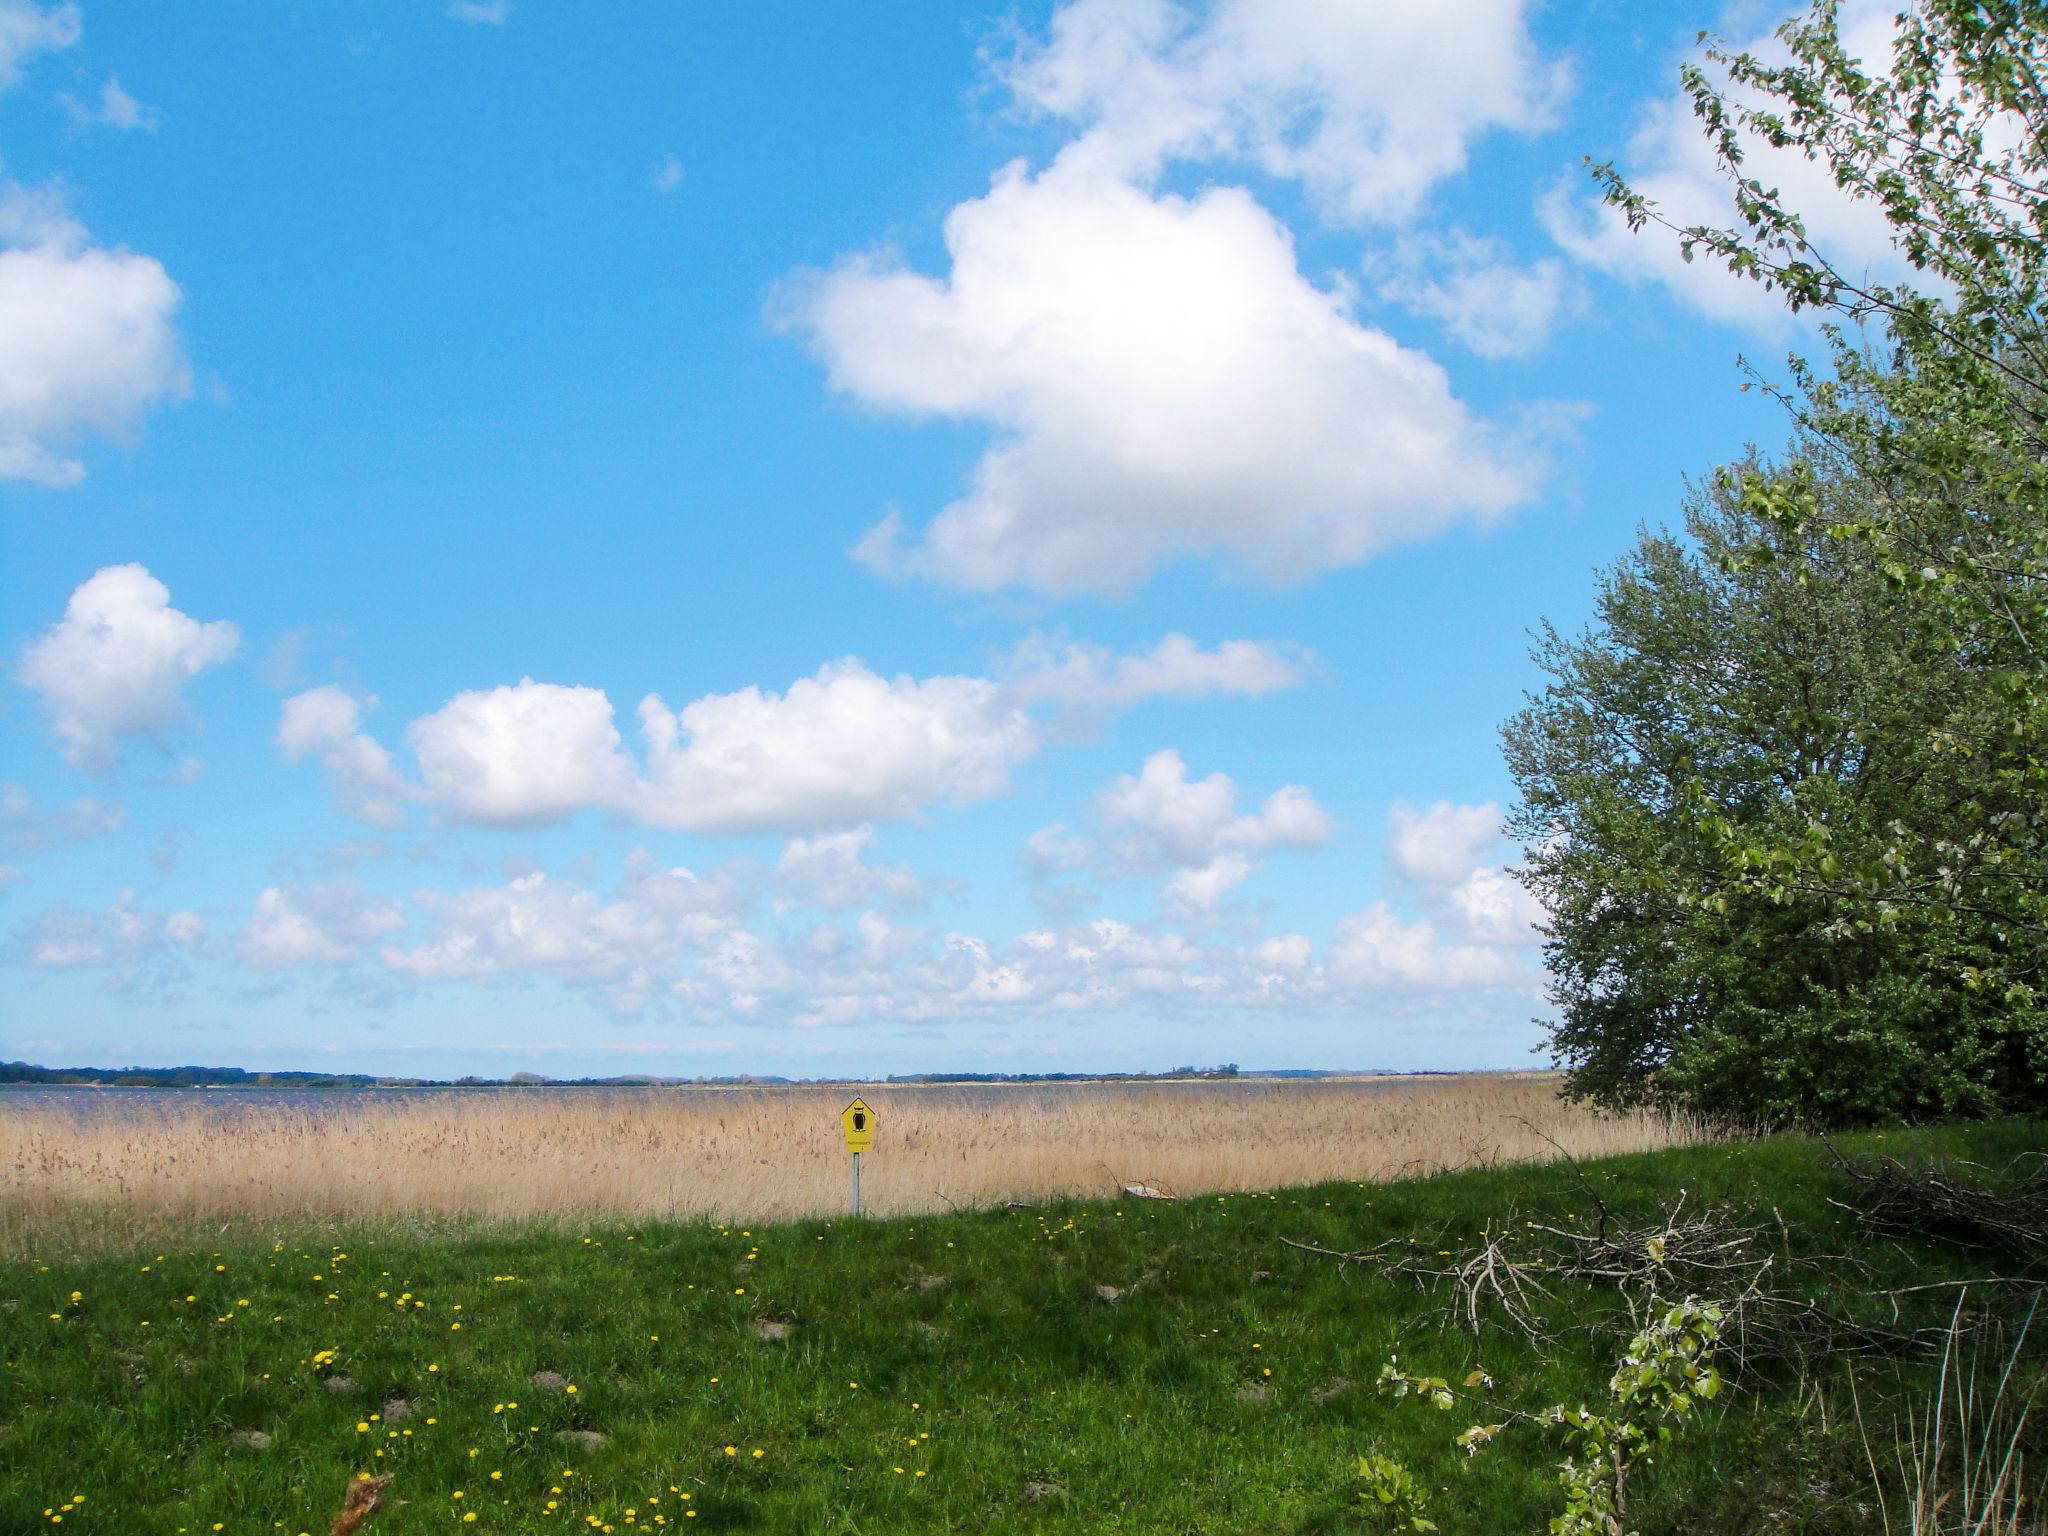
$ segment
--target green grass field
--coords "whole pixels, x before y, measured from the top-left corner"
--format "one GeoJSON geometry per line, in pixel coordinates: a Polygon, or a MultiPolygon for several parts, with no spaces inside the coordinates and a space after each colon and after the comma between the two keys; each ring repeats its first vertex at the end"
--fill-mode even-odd
{"type": "MultiPolygon", "coordinates": [[[[1510,1332],[1441,1329],[1416,1285],[1286,1247],[1283,1237],[1348,1250],[1391,1237],[1458,1252],[1490,1218],[1590,1219],[1589,1201],[1569,1167],[1480,1170],[1385,1186],[1341,1185],[1175,1203],[1134,1201],[748,1229],[693,1225],[514,1233],[299,1232],[215,1253],[202,1244],[69,1262],[53,1253],[0,1271],[0,1532],[323,1533],[349,1481],[364,1472],[393,1474],[377,1533],[604,1530],[1286,1532],[1376,1529],[1358,1503],[1357,1456],[1372,1449],[1400,1459],[1436,1490],[1430,1514],[1444,1532],[1542,1532],[1555,1508],[1555,1431],[1518,1423],[1475,1459],[1451,1441],[1477,1414],[1385,1400],[1373,1385],[1386,1358],[1454,1382],[1482,1367],[1498,1402],[1528,1410],[1602,1399],[1616,1346],[1593,1329],[1615,1302],[1592,1288],[1571,1292],[1547,1359],[1510,1332]]],[[[1740,1375],[1636,1485],[1631,1524],[1657,1531],[1874,1530],[1877,1516],[1843,1358],[1740,1375]]],[[[1829,1200],[1843,1180],[1819,1144],[1785,1138],[1614,1159],[1584,1169],[1614,1211],[1652,1211],[1663,1198],[1760,1214],[1801,1253],[1856,1252],[1867,1274],[1812,1273],[1804,1283],[1838,1307],[1944,1322],[1956,1293],[1924,1290],[1890,1303],[1868,1293],[1998,1273],[2000,1259],[1936,1241],[1871,1241],[1829,1200]]],[[[2048,1140],[2038,1121],[1853,1138],[1844,1150],[1999,1164],[2048,1140]]],[[[1888,1461],[1899,1416],[1932,1379],[1927,1362],[1857,1361],[1855,1406],[1881,1460],[1888,1461]]],[[[2021,1367],[2025,1390],[2042,1386],[2039,1352],[2021,1367]]]]}

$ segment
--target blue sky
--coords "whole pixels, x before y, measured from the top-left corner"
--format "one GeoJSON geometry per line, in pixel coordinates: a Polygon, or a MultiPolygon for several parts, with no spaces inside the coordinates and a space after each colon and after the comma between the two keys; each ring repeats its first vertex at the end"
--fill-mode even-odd
{"type": "MultiPolygon", "coordinates": [[[[1765,296],[1621,229],[1591,202],[1580,156],[1615,157],[1684,217],[1712,213],[1720,194],[1675,94],[1677,65],[1702,26],[1752,38],[1775,18],[1754,8],[1124,1],[877,7],[503,4],[184,7],[0,3],[0,1058],[440,1073],[1159,1068],[1181,1062],[1409,1067],[1524,1065],[1541,1035],[1540,917],[1509,877],[1497,727],[1533,683],[1528,630],[1585,621],[1595,569],[1676,510],[1685,478],[1783,432],[1771,406],[1737,391],[1739,354],[1773,369],[1802,339],[1765,296]]],[[[1882,230],[1849,207],[1821,221],[1848,255],[1883,260],[1882,230]]]]}

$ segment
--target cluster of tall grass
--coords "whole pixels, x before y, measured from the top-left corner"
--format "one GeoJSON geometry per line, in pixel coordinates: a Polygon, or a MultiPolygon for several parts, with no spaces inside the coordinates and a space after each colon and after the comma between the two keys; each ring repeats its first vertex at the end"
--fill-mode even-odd
{"type": "MultiPolygon", "coordinates": [[[[9,1108],[0,1121],[0,1254],[22,1254],[54,1240],[87,1248],[191,1230],[430,1217],[466,1223],[538,1223],[601,1216],[767,1222],[835,1214],[848,1202],[848,1164],[837,1127],[845,1089],[794,1087],[737,1091],[521,1092],[346,1097],[329,1103],[122,1095],[114,1112],[65,1105],[9,1108]]],[[[903,1086],[864,1089],[882,1134],[863,1171],[863,1206],[881,1216],[1110,1193],[1134,1181],[1183,1195],[1273,1189],[1336,1179],[1374,1181],[1456,1167],[1650,1150],[1703,1138],[1701,1126],[1657,1114],[1607,1115],[1560,1100],[1554,1079],[1533,1073],[1437,1078],[983,1088],[903,1086]]]]}

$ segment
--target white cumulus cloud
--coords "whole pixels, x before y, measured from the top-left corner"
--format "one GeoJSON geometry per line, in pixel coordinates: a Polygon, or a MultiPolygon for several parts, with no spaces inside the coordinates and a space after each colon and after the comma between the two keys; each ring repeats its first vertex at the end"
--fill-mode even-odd
{"type": "Polygon", "coordinates": [[[1343,296],[1318,289],[1299,273],[1289,233],[1242,188],[1213,187],[1192,198],[1155,194],[1062,160],[1039,175],[1011,165],[983,198],[955,207],[945,224],[951,271],[934,279],[875,252],[787,283],[778,306],[784,323],[805,334],[836,388],[879,410],[980,421],[997,433],[965,494],[913,535],[891,514],[855,550],[868,565],[978,591],[1020,586],[1052,594],[1128,591],[1166,561],[1215,556],[1276,582],[1356,563],[1386,545],[1435,533],[1460,518],[1492,519],[1530,496],[1543,476],[1541,454],[1472,416],[1434,360],[1354,321],[1343,296]]]}
{"type": "Polygon", "coordinates": [[[1169,161],[1247,160],[1269,175],[1300,181],[1328,216],[1356,223],[1398,222],[1412,216],[1433,186],[1464,168],[1472,141],[1490,131],[1530,132],[1550,125],[1570,85],[1567,67],[1540,54],[1528,30],[1526,0],[1220,0],[1204,6],[1160,0],[1073,0],[1056,11],[1044,40],[1026,38],[997,71],[1024,111],[1070,122],[1080,134],[1072,152],[1094,166],[1133,180],[1150,180],[1169,161]]]}
{"type": "Polygon", "coordinates": [[[99,772],[115,764],[123,736],[158,737],[185,719],[184,685],[201,671],[232,656],[240,643],[239,631],[231,621],[198,622],[170,605],[168,589],[139,563],[102,568],[71,593],[64,617],[26,650],[15,675],[41,698],[69,762],[99,772]]]}
{"type": "Polygon", "coordinates": [[[188,395],[191,379],[172,321],[182,294],[157,260],[121,249],[95,246],[55,195],[0,182],[0,335],[7,339],[0,351],[0,479],[14,478],[54,487],[74,485],[84,478],[84,464],[68,450],[81,437],[133,438],[149,408],[188,395]]]}
{"type": "Polygon", "coordinates": [[[754,687],[699,697],[675,709],[652,693],[637,706],[638,751],[621,736],[611,698],[602,689],[534,681],[460,693],[404,733],[419,768],[414,786],[359,723],[367,701],[331,684],[288,699],[277,738],[287,757],[325,762],[340,809],[376,825],[396,825],[408,799],[435,805],[452,821],[510,827],[543,825],[594,809],[648,825],[719,834],[770,832],[801,836],[847,832],[879,822],[914,819],[934,805],[978,801],[1007,791],[1013,767],[1040,750],[1049,716],[1121,708],[1151,696],[1258,695],[1299,683],[1301,663],[1276,647],[1233,640],[1207,649],[1181,635],[1170,635],[1148,651],[1121,653],[1088,644],[1028,643],[996,678],[968,675],[883,677],[854,657],[830,663],[779,691],[754,687]]]}
{"type": "Polygon", "coordinates": [[[637,770],[614,725],[612,706],[605,692],[596,688],[539,683],[527,678],[514,685],[460,693],[440,709],[413,722],[406,737],[417,758],[425,791],[457,820],[504,826],[538,825],[561,819],[583,808],[623,808],[635,790],[637,770]]]}
{"type": "Polygon", "coordinates": [[[854,659],[829,664],[778,694],[756,688],[705,696],[671,712],[656,695],[642,701],[638,716],[648,744],[647,778],[633,798],[638,814],[650,823],[713,832],[820,829],[911,818],[931,803],[980,800],[1006,790],[1010,767],[1036,749],[1036,735],[1030,717],[989,679],[961,676],[883,678],[854,659]]]}
{"type": "Polygon", "coordinates": [[[1277,582],[1356,563],[1389,544],[1434,533],[1460,518],[1492,519],[1528,497],[1542,478],[1541,454],[1473,417],[1434,361],[1353,320],[1344,297],[1318,289],[1300,274],[1288,232],[1242,188],[1214,187],[1193,198],[1154,194],[1062,161],[1037,176],[1011,165],[983,198],[956,207],[945,222],[951,272],[934,279],[873,253],[787,284],[780,313],[807,336],[835,388],[881,410],[982,421],[997,432],[966,493],[913,535],[892,514],[855,551],[868,565],[978,591],[1021,586],[1052,594],[1128,591],[1166,561],[1216,556],[1277,582]]]}

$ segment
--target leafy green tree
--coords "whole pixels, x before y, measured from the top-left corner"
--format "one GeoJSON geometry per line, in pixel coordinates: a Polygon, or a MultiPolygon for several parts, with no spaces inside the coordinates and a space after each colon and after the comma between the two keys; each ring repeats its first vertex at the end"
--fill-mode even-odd
{"type": "Polygon", "coordinates": [[[1931,716],[1969,734],[2003,707],[1992,686],[1913,605],[1902,604],[1870,548],[1832,537],[1821,522],[1784,522],[1754,510],[1754,486],[1788,487],[1838,518],[1854,516],[1868,495],[1861,483],[1823,480],[1801,461],[1778,469],[1754,460],[1688,498],[1683,537],[1653,532],[1600,580],[1595,625],[1578,637],[1543,628],[1535,655],[1550,681],[1504,729],[1505,754],[1520,794],[1510,825],[1531,849],[1522,876],[1551,911],[1547,954],[1557,1015],[1551,1043],[1580,1095],[1611,1104],[1663,1102],[1720,1114],[1834,1123],[2000,1111],[2039,1094],[2048,1060],[2042,1012],[1971,979],[2009,966],[2012,937],[1996,915],[1953,903],[1890,901],[1904,850],[1946,844],[1979,822],[1997,774],[1923,729],[1931,716]]]}
{"type": "MultiPolygon", "coordinates": [[[[1728,178],[1733,218],[1724,226],[1677,226],[1606,164],[1593,175],[1635,229],[1661,226],[1691,259],[1713,259],[1823,316],[1824,365],[1793,359],[1788,387],[1766,386],[1791,412],[1802,463],[1780,471],[1755,461],[1723,473],[1709,561],[1737,582],[1781,564],[1838,604],[1840,658],[1886,698],[1882,713],[1830,712],[1814,739],[1782,713],[1782,671],[1744,672],[1761,692],[1695,726],[1773,719],[1785,727],[1750,745],[1751,796],[1738,793],[1718,758],[1669,763],[1661,800],[1635,806],[1635,861],[1649,838],[1677,870],[1686,923],[1631,922],[1662,892],[1579,890],[1553,849],[1531,865],[1539,889],[1562,898],[1552,955],[1560,963],[1558,1047],[1584,1090],[1617,1100],[1657,1093],[1735,1109],[1742,1077],[1760,1075],[1757,1107],[1809,1119],[1992,1109],[2040,1093],[2048,1063],[2040,1007],[2048,934],[2048,348],[2041,321],[2048,257],[2048,6],[2023,0],[1926,0],[1896,19],[1889,57],[1859,61],[1845,49],[1836,4],[1826,0],[1780,30],[1779,60],[1714,47],[1683,77],[1702,127],[1728,178]],[[1909,280],[1873,281],[1837,262],[1756,165],[1767,146],[1824,165],[1841,191],[1882,208],[1909,280]]],[[[1604,591],[1603,620],[1635,623],[1645,583],[1677,602],[1679,552],[1645,547],[1604,591]]],[[[1532,832],[1559,745],[1525,715],[1519,745],[1539,793],[1525,808],[1532,832]]],[[[1575,813],[1618,849],[1627,815],[1580,806],[1575,813]]],[[[1550,640],[1550,658],[1590,688],[1598,672],[1550,640]]]]}

